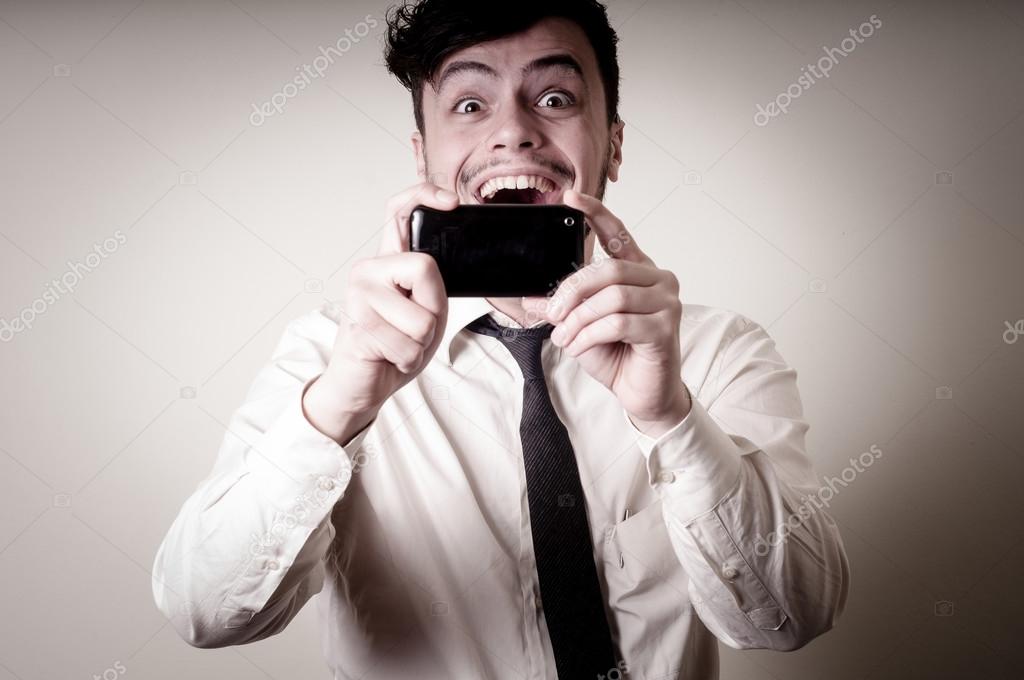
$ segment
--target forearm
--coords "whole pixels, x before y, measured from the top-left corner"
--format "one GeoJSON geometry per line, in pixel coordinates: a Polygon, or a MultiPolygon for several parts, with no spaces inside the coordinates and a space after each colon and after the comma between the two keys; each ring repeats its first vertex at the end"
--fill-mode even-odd
{"type": "Polygon", "coordinates": [[[299,513],[306,515],[298,522],[264,503],[243,478],[207,509],[208,496],[215,495],[212,486],[189,498],[162,542],[154,562],[153,583],[155,602],[183,639],[192,645],[205,648],[241,644],[281,631],[309,597],[317,592],[322,570],[319,560],[333,536],[329,522],[323,521],[311,530],[308,526],[323,511],[311,504],[299,513]],[[274,616],[284,610],[287,617],[274,616]]]}
{"type": "Polygon", "coordinates": [[[735,484],[714,506],[695,515],[685,499],[667,494],[663,498],[664,517],[673,546],[689,576],[691,596],[702,620],[724,642],[736,648],[765,648],[784,651],[800,648],[815,637],[831,629],[844,607],[849,585],[849,566],[838,530],[833,520],[823,510],[797,515],[803,493],[780,480],[764,451],[742,454],[735,484]]]}
{"type": "Polygon", "coordinates": [[[694,606],[709,629],[728,645],[745,648],[795,649],[831,627],[844,608],[849,584],[849,567],[837,526],[823,509],[800,512],[808,497],[816,494],[818,483],[804,446],[807,425],[796,383],[796,372],[781,358],[764,329],[746,320],[734,325],[735,334],[723,352],[713,381],[702,384],[683,421],[655,438],[638,433],[638,443],[647,460],[649,481],[661,498],[666,527],[679,560],[690,577],[690,592],[694,606]]]}
{"type": "Polygon", "coordinates": [[[315,349],[286,337],[280,358],[260,372],[242,407],[231,418],[212,473],[186,501],[162,543],[154,563],[153,588],[157,604],[185,640],[196,646],[239,644],[270,635],[284,627],[302,604],[319,590],[323,567],[321,560],[334,534],[329,515],[351,480],[353,457],[369,428],[364,427],[342,447],[316,428],[306,416],[301,403],[311,383],[303,376],[324,370],[315,349]]]}

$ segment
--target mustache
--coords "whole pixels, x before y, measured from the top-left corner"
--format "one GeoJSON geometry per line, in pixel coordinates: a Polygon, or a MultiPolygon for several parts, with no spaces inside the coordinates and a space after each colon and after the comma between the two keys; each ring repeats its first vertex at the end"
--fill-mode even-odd
{"type": "MultiPolygon", "coordinates": [[[[567,181],[572,180],[572,172],[566,167],[559,162],[536,156],[531,156],[523,159],[528,164],[534,165],[549,171],[553,174],[567,181]]],[[[496,167],[505,166],[512,166],[513,163],[503,160],[495,160],[464,174],[461,184],[468,191],[474,179],[484,172],[496,167]]]]}

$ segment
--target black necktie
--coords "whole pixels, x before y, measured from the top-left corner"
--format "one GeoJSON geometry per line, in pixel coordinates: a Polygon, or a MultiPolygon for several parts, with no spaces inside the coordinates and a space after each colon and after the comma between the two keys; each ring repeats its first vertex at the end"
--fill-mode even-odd
{"type": "Polygon", "coordinates": [[[532,535],[535,551],[541,599],[560,680],[593,679],[616,668],[614,651],[593,556],[593,548],[576,458],[567,431],[555,412],[548,393],[541,361],[541,345],[554,328],[549,324],[527,329],[502,327],[486,314],[470,323],[468,330],[498,338],[519,364],[524,380],[523,408],[520,428],[532,535]]]}

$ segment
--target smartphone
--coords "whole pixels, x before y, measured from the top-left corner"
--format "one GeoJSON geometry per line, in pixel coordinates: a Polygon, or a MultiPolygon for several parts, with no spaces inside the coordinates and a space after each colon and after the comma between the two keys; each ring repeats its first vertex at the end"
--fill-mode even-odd
{"type": "Polygon", "coordinates": [[[410,251],[430,254],[436,260],[449,297],[499,297],[542,296],[554,290],[561,280],[583,266],[585,234],[589,231],[582,212],[565,205],[491,204],[477,205],[460,205],[448,212],[419,205],[412,211],[410,225],[410,251]]]}

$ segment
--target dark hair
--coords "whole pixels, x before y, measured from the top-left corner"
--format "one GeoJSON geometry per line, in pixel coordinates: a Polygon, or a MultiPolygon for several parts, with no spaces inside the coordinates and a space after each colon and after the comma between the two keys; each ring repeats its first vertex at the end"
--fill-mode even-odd
{"type": "Polygon", "coordinates": [[[604,86],[608,123],[618,120],[619,74],[617,51],[618,37],[608,21],[605,6],[595,0],[520,0],[506,11],[497,11],[493,4],[478,0],[422,0],[413,3],[407,0],[401,5],[388,9],[385,60],[387,68],[412,94],[414,115],[417,127],[423,134],[422,96],[424,83],[432,80],[444,59],[452,53],[475,44],[504,37],[527,30],[546,17],[562,17],[577,23],[590,40],[604,86]]]}

